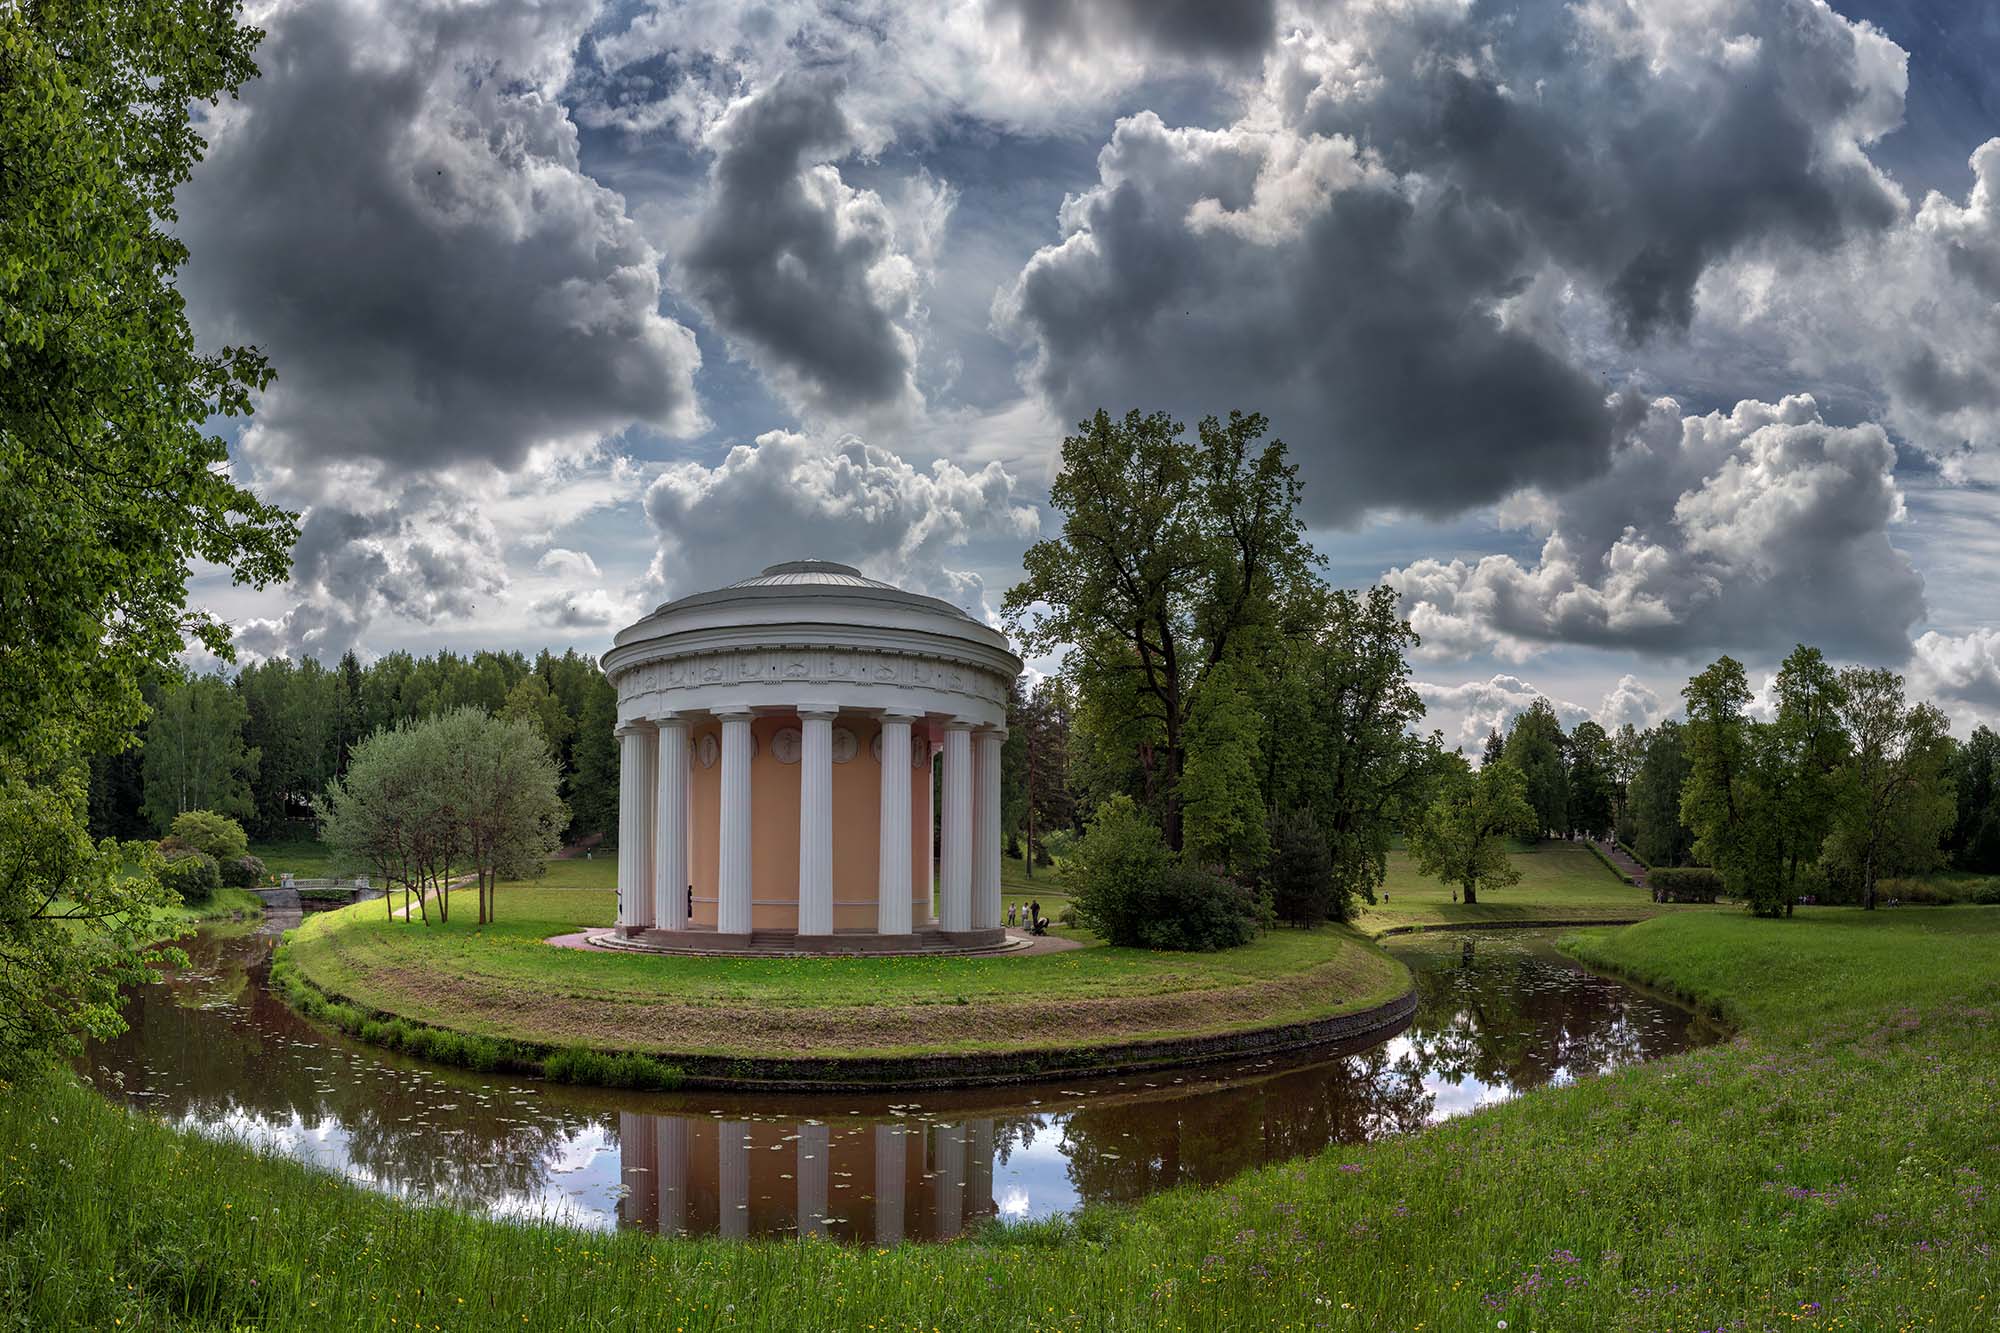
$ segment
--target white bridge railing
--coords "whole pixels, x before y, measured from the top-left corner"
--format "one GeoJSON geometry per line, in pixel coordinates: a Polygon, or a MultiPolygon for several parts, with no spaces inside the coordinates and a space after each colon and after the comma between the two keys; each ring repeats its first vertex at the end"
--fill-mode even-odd
{"type": "Polygon", "coordinates": [[[370,877],[365,875],[348,879],[317,877],[300,877],[285,872],[281,877],[280,887],[301,890],[349,889],[358,892],[366,892],[372,889],[370,877]]]}

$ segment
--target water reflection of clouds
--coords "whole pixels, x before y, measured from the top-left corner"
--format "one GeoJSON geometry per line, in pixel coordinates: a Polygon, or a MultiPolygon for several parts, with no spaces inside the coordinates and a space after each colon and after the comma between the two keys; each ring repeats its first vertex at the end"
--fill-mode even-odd
{"type": "MultiPolygon", "coordinates": [[[[1010,1094],[935,1094],[917,1102],[849,1098],[653,1097],[571,1090],[429,1069],[325,1036],[253,985],[250,1003],[197,1008],[173,1001],[173,986],[148,988],[132,1000],[133,1031],[92,1051],[84,1071],[111,1095],[159,1113],[171,1123],[305,1161],[387,1194],[478,1205],[505,1219],[746,1235],[820,1230],[877,1243],[955,1236],[990,1214],[1021,1221],[1064,1214],[1087,1202],[1132,1200],[1177,1184],[1221,1181],[1245,1168],[1434,1124],[1546,1084],[1561,1084],[1689,1045],[1688,1014],[1578,969],[1538,940],[1415,939],[1397,947],[1419,983],[1420,1010],[1408,1030],[1385,1042],[1307,1059],[1266,1058],[1159,1081],[1107,1079],[1010,1094]]],[[[231,969],[226,965],[184,982],[197,991],[231,969]]],[[[254,949],[237,956],[234,976],[262,964],[254,949]]]]}

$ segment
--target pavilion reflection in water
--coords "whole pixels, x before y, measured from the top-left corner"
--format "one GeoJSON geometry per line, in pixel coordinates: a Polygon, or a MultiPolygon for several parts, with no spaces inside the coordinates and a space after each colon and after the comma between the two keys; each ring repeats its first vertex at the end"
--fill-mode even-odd
{"type": "Polygon", "coordinates": [[[624,1197],[619,1210],[621,1224],[664,1234],[716,1234],[726,1238],[813,1233],[886,1245],[909,1239],[949,1239],[994,1213],[995,1120],[988,1117],[943,1124],[746,1121],[621,1112],[617,1115],[624,1197]]]}

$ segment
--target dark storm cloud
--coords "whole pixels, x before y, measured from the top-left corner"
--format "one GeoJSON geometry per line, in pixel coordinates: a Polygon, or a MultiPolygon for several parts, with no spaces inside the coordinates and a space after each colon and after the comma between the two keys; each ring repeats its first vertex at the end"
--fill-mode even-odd
{"type": "Polygon", "coordinates": [[[376,6],[354,0],[282,10],[257,54],[264,73],[214,119],[210,154],[181,198],[183,227],[197,257],[186,278],[198,326],[206,338],[255,341],[280,371],[246,444],[254,461],[290,467],[365,457],[407,473],[473,461],[513,468],[536,443],[613,431],[636,422],[680,432],[698,425],[691,378],[699,359],[688,330],[660,315],[660,257],[625,212],[622,199],[578,170],[575,132],[562,105],[536,86],[559,76],[592,6],[376,6]]]}
{"type": "Polygon", "coordinates": [[[989,0],[988,13],[995,20],[1017,22],[1025,46],[1037,52],[1060,46],[1080,51],[1107,42],[1127,46],[1142,46],[1164,53],[1196,59],[1210,57],[1252,61],[1271,46],[1276,32],[1275,4],[1268,0],[989,0]]]}
{"type": "Polygon", "coordinates": [[[830,162],[851,148],[851,129],[839,103],[846,84],[839,78],[789,73],[731,110],[717,130],[713,193],[682,265],[688,284],[726,334],[749,345],[753,356],[787,388],[816,405],[845,410],[890,402],[910,394],[915,343],[900,321],[912,313],[917,281],[914,269],[896,250],[894,223],[878,195],[846,186],[830,162]]]}
{"type": "Polygon", "coordinates": [[[1233,407],[1260,408],[1306,461],[1307,506],[1317,520],[1342,520],[1383,505],[1443,516],[1530,484],[1557,490],[1600,473],[1637,408],[1609,394],[1594,351],[1577,346],[1572,306],[1602,309],[1622,336],[1638,343],[1685,327],[1702,273],[1724,257],[1762,247],[1826,247],[1894,224],[1902,205],[1858,147],[1893,125],[1903,83],[1900,52],[1820,7],[1746,3],[1693,20],[1615,4],[1555,8],[1487,23],[1448,5],[1346,15],[1333,33],[1291,33],[1267,67],[1264,92],[1237,124],[1217,131],[1169,129],[1148,113],[1123,120],[1100,158],[1097,187],[1064,207],[1065,240],[1029,262],[998,312],[1034,349],[1034,382],[1070,417],[1100,406],[1165,406],[1189,416],[1233,407]]]}

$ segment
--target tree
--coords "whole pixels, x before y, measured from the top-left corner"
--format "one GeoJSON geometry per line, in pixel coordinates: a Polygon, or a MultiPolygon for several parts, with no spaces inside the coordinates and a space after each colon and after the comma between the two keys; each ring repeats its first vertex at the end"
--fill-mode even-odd
{"type": "Polygon", "coordinates": [[[1838,771],[1847,753],[1848,741],[1839,712],[1846,696],[1843,685],[1818,649],[1800,645],[1784,660],[1775,681],[1776,717],[1766,728],[1753,727],[1753,735],[1767,754],[1762,767],[1766,777],[1770,817],[1775,825],[1770,834],[1779,858],[1780,889],[1787,916],[1800,895],[1805,872],[1816,864],[1834,820],[1838,771]]]}
{"type": "Polygon", "coordinates": [[[1410,679],[1408,654],[1418,646],[1418,635],[1400,615],[1397,593],[1381,585],[1364,594],[1341,589],[1327,594],[1309,631],[1287,638],[1273,657],[1265,729],[1272,754],[1264,801],[1272,809],[1308,808],[1317,822],[1332,858],[1334,918],[1347,919],[1357,898],[1372,902],[1386,874],[1387,855],[1396,834],[1425,802],[1444,755],[1441,736],[1417,734],[1425,708],[1410,679]]]}
{"type": "Polygon", "coordinates": [[[1612,742],[1601,726],[1594,721],[1584,720],[1571,731],[1567,748],[1569,753],[1567,814],[1569,827],[1595,839],[1608,835],[1614,827],[1615,788],[1612,773],[1612,742]]]}
{"type": "Polygon", "coordinates": [[[199,354],[173,280],[188,251],[169,231],[174,190],[187,179],[202,147],[188,108],[233,92],[255,72],[250,56],[258,35],[210,0],[0,6],[0,326],[0,491],[6,495],[6,541],[0,543],[0,1080],[76,1046],[77,1035],[116,1032],[118,985],[141,980],[162,952],[145,948],[154,910],[170,900],[157,881],[158,857],[140,845],[92,841],[87,833],[86,756],[129,746],[146,714],[142,683],[174,661],[190,636],[225,660],[230,650],[227,626],[187,606],[188,564],[200,558],[258,586],[284,578],[297,528],[292,516],[261,502],[230,478],[226,443],[208,425],[216,417],[242,414],[270,371],[252,348],[199,354]]]}
{"type": "Polygon", "coordinates": [[[1189,724],[1203,691],[1270,624],[1296,585],[1312,581],[1313,557],[1296,512],[1301,487],[1281,441],[1259,444],[1267,427],[1263,416],[1233,412],[1226,423],[1205,417],[1192,443],[1166,414],[1133,411],[1117,422],[1101,410],[1063,442],[1063,466],[1051,490],[1051,504],[1064,518],[1062,534],[1034,544],[1024,557],[1025,579],[1008,592],[1004,605],[1009,627],[1031,654],[1068,648],[1065,670],[1085,693],[1117,697],[1116,714],[1153,730],[1128,736],[1159,769],[1149,788],[1169,847],[1178,852],[1184,843],[1182,778],[1186,767],[1189,724]]]}
{"type": "Polygon", "coordinates": [[[1246,942],[1256,930],[1251,898],[1233,882],[1177,861],[1154,824],[1129,796],[1119,795],[1099,807],[1077,849],[1072,877],[1074,911],[1079,921],[1114,945],[1155,949],[1202,950],[1230,947],[1246,942]]]}
{"type": "MultiPolygon", "coordinates": [[[[1607,748],[1607,769],[1612,786],[1613,822],[1616,836],[1630,842],[1634,832],[1631,819],[1631,788],[1644,757],[1647,733],[1640,732],[1628,721],[1609,737],[1607,748]]],[[[1678,824],[1677,813],[1673,821],[1678,824]]]]}
{"type": "Polygon", "coordinates": [[[1409,847],[1421,873],[1460,887],[1464,903],[1476,904],[1479,886],[1502,887],[1518,882],[1521,875],[1508,856],[1507,838],[1533,834],[1540,817],[1527,798],[1527,778],[1507,759],[1472,770],[1461,758],[1445,767],[1440,792],[1409,831],[1409,847]]]}
{"type": "Polygon", "coordinates": [[[1860,902],[1866,911],[1876,907],[1876,881],[1896,850],[1906,862],[1919,854],[1932,858],[1957,806],[1947,771],[1950,755],[1948,721],[1931,703],[1905,704],[1903,678],[1892,670],[1853,668],[1839,672],[1840,712],[1853,748],[1844,773],[1838,827],[1859,869],[1860,902]]]}
{"type": "Polygon", "coordinates": [[[1686,745],[1689,771],[1681,793],[1682,820],[1695,835],[1693,855],[1722,873],[1731,890],[1748,899],[1759,914],[1772,915],[1783,903],[1762,901],[1760,890],[1770,876],[1757,874],[1759,850],[1753,827],[1755,808],[1762,796],[1753,787],[1753,757],[1747,708],[1752,696],[1741,664],[1726,655],[1689,681],[1683,691],[1687,712],[1686,745]]]}
{"type": "Polygon", "coordinates": [[[1272,832],[1272,852],[1267,878],[1276,918],[1294,926],[1307,927],[1332,919],[1346,919],[1347,901],[1336,901],[1332,856],[1318,824],[1309,811],[1294,808],[1281,814],[1274,822],[1272,832]]]}
{"type": "Polygon", "coordinates": [[[1639,741],[1639,758],[1628,787],[1627,804],[1632,847],[1648,865],[1667,867],[1687,865],[1692,856],[1693,834],[1682,818],[1682,794],[1689,772],[1685,727],[1681,722],[1668,718],[1643,734],[1639,741]]]}
{"type": "Polygon", "coordinates": [[[1490,729],[1483,748],[1482,764],[1498,762],[1504,755],[1505,740],[1497,725],[1490,729]]]}
{"type": "Polygon", "coordinates": [[[478,919],[481,925],[493,921],[498,880],[540,874],[549,855],[558,848],[568,813],[560,802],[555,765],[543,733],[527,719],[491,717],[475,708],[462,708],[416,728],[440,772],[436,780],[452,817],[461,824],[464,853],[478,876],[478,919]]]}
{"type": "Polygon", "coordinates": [[[1269,831],[1259,787],[1259,720],[1248,689],[1231,672],[1223,671],[1201,692],[1190,715],[1186,734],[1187,756],[1179,790],[1184,822],[1184,851],[1190,862],[1225,873],[1249,871],[1264,864],[1269,851],[1269,831]]]}
{"type": "MultiPolygon", "coordinates": [[[[453,864],[459,849],[450,839],[455,830],[440,815],[434,774],[413,723],[378,730],[355,747],[347,775],[332,782],[313,806],[322,837],[341,866],[368,868],[388,889],[403,888],[405,921],[409,920],[412,892],[426,921],[436,867],[453,864]]],[[[385,893],[385,910],[393,920],[393,902],[385,893]]]]}
{"type": "Polygon", "coordinates": [[[212,810],[248,820],[256,815],[250,784],[258,769],[258,753],[247,746],[243,735],[248,714],[241,696],[218,675],[195,677],[165,689],[147,727],[144,754],[145,811],[154,828],[163,834],[180,812],[197,809],[212,810]]]}
{"type": "Polygon", "coordinates": [[[242,858],[248,851],[247,837],[241,824],[227,816],[204,810],[190,810],[179,815],[172,821],[171,836],[190,847],[220,862],[242,858]]]}
{"type": "Polygon", "coordinates": [[[559,756],[575,725],[543,676],[531,672],[516,683],[508,693],[498,715],[504,719],[525,721],[533,727],[552,757],[559,756]]]}
{"type": "Polygon", "coordinates": [[[1955,748],[1950,770],[1956,796],[1956,810],[1952,829],[1944,843],[1958,869],[1984,874],[2000,873],[2000,735],[1983,724],[1976,728],[1966,742],[1955,748]]]}
{"type": "Polygon", "coordinates": [[[1559,719],[1547,698],[1536,698],[1527,710],[1517,715],[1511,724],[1502,756],[1522,773],[1526,782],[1528,799],[1535,811],[1538,823],[1533,836],[1542,837],[1552,832],[1565,834],[1570,830],[1568,769],[1564,754],[1565,736],[1559,719]]]}

